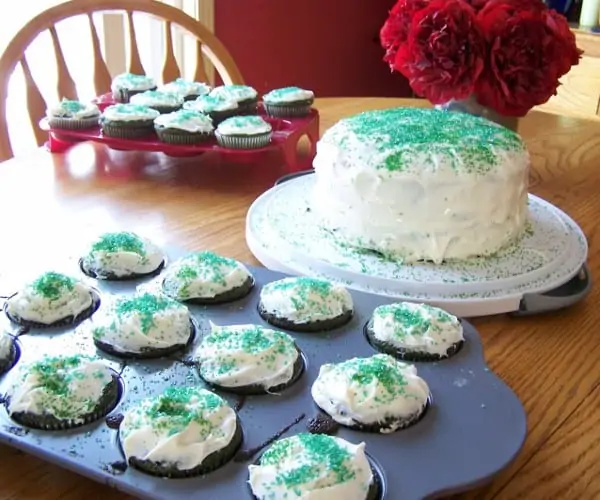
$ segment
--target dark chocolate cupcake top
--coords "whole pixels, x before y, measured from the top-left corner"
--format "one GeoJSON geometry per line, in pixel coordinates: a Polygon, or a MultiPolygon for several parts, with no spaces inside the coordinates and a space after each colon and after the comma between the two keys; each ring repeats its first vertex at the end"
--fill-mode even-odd
{"type": "Polygon", "coordinates": [[[98,108],[95,104],[82,102],[74,100],[70,100],[63,98],[60,103],[50,107],[47,111],[46,114],[48,118],[63,118],[76,120],[81,119],[95,118],[100,116],[100,112],[98,108]]]}
{"type": "Polygon", "coordinates": [[[6,302],[7,312],[14,317],[43,324],[50,324],[71,316],[75,317],[92,306],[93,301],[92,290],[88,285],[69,276],[55,272],[47,272],[28,284],[20,291],[6,302]]]}
{"type": "Polygon", "coordinates": [[[133,296],[127,296],[119,298],[109,305],[104,313],[99,316],[93,325],[92,333],[95,340],[108,345],[117,352],[130,353],[137,353],[152,349],[163,349],[187,343],[191,335],[190,326],[190,313],[184,305],[162,294],[139,293],[133,296]]]}
{"type": "Polygon", "coordinates": [[[275,442],[261,457],[258,465],[249,465],[249,483],[253,494],[258,500],[327,498],[333,500],[366,500],[371,486],[374,480],[371,468],[365,453],[365,443],[353,444],[343,439],[327,435],[302,433],[275,442]]]}
{"type": "Polygon", "coordinates": [[[229,85],[224,85],[218,86],[211,90],[210,96],[222,97],[232,99],[238,102],[255,99],[258,97],[258,93],[254,88],[246,85],[238,85],[233,84],[229,85]]]}
{"type": "Polygon", "coordinates": [[[288,383],[294,376],[295,364],[300,354],[292,337],[285,333],[251,324],[228,326],[219,326],[212,324],[212,331],[203,338],[195,353],[194,359],[199,363],[201,377],[210,383],[225,387],[261,386],[266,389],[288,383]]]}
{"type": "Polygon", "coordinates": [[[427,383],[417,375],[417,367],[399,361],[387,354],[379,354],[366,358],[355,358],[339,363],[322,365],[318,376],[310,390],[315,403],[338,423],[351,426],[358,422],[366,425],[382,423],[381,433],[392,432],[403,426],[402,419],[413,417],[424,410],[429,396],[429,389],[427,383]]]}
{"type": "Polygon", "coordinates": [[[250,136],[269,133],[273,130],[271,124],[259,116],[233,116],[220,123],[217,128],[217,132],[223,135],[250,136]]]}
{"type": "Polygon", "coordinates": [[[447,352],[450,347],[464,340],[463,329],[458,318],[439,308],[424,304],[404,302],[379,306],[374,310],[369,327],[371,335],[379,342],[410,351],[430,353],[445,357],[447,352]]]}
{"type": "Polygon", "coordinates": [[[79,422],[82,416],[93,412],[101,399],[105,390],[109,384],[113,383],[113,375],[111,370],[101,361],[86,356],[74,355],[72,356],[47,357],[28,365],[20,369],[8,394],[8,411],[10,415],[17,413],[26,413],[32,415],[49,415],[61,420],[79,422]]]}
{"type": "Polygon", "coordinates": [[[313,91],[300,88],[296,86],[291,86],[273,90],[263,95],[263,101],[268,104],[291,104],[289,103],[308,101],[314,99],[314,95],[313,91]]]}
{"type": "Polygon", "coordinates": [[[159,116],[159,112],[147,106],[127,103],[128,104],[117,104],[109,106],[103,110],[101,118],[105,121],[116,121],[121,122],[153,120],[159,116]]]}
{"type": "Polygon", "coordinates": [[[209,116],[193,110],[187,109],[177,111],[161,115],[154,120],[155,127],[160,128],[175,129],[192,133],[211,134],[214,129],[212,120],[209,116]]]}
{"type": "Polygon", "coordinates": [[[191,470],[201,465],[208,456],[227,447],[234,437],[237,429],[237,417],[235,411],[220,396],[199,387],[171,387],[158,396],[143,400],[126,412],[119,433],[123,451],[127,459],[134,458],[175,466],[182,471],[191,470]]]}

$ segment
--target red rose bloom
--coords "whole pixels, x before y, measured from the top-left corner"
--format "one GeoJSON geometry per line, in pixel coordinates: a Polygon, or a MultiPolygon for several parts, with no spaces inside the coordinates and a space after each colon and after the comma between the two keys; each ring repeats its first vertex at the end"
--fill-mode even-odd
{"type": "Polygon", "coordinates": [[[382,46],[386,49],[386,53],[383,60],[392,66],[399,46],[405,43],[407,38],[412,19],[416,13],[427,5],[432,0],[399,0],[391,10],[388,18],[380,31],[380,38],[382,46]]]}
{"type": "Polygon", "coordinates": [[[443,104],[453,99],[458,100],[466,98],[473,93],[476,81],[484,68],[485,40],[476,22],[475,10],[462,0],[434,0],[416,13],[412,20],[406,42],[398,48],[394,64],[394,68],[408,78],[414,92],[425,97],[434,104],[443,104]]]}

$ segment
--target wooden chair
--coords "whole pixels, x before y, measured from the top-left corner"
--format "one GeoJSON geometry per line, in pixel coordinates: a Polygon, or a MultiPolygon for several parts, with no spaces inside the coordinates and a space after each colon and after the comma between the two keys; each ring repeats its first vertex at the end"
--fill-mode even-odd
{"type": "Polygon", "coordinates": [[[10,42],[0,60],[0,162],[14,156],[7,128],[6,103],[10,78],[20,63],[25,81],[28,113],[36,141],[40,146],[46,140],[47,134],[39,128],[39,121],[44,117],[47,105],[33,77],[27,61],[26,50],[39,35],[47,30],[51,36],[57,67],[57,89],[59,97],[66,96],[72,99],[77,99],[76,85],[69,71],[57,33],[56,23],[78,15],[87,15],[92,43],[94,67],[94,85],[97,96],[109,92],[112,79],[101,51],[99,38],[93,17],[94,13],[110,11],[124,11],[127,17],[130,53],[128,71],[139,74],[145,74],[140,58],[133,19],[133,12],[144,13],[164,21],[166,49],[162,73],[163,82],[171,81],[181,75],[174,53],[172,35],[173,25],[182,28],[197,40],[197,62],[194,79],[207,82],[203,54],[212,64],[225,84],[243,84],[243,78],[232,57],[222,43],[203,25],[179,9],[155,0],[72,0],[55,6],[39,14],[25,25],[10,42]]]}

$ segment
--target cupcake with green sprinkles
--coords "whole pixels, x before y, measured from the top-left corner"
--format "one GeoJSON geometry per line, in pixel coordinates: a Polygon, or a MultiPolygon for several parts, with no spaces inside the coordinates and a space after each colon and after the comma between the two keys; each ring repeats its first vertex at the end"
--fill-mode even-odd
{"type": "Polygon", "coordinates": [[[184,103],[183,108],[185,110],[195,111],[207,115],[211,118],[213,125],[215,126],[228,118],[240,113],[238,103],[234,99],[220,96],[205,95],[197,98],[197,99],[190,101],[184,103]]]}
{"type": "Polygon", "coordinates": [[[166,270],[164,279],[162,281],[162,292],[178,301],[194,304],[217,304],[230,302],[241,299],[247,296],[254,286],[254,278],[243,264],[233,259],[222,256],[210,251],[203,251],[190,254],[176,261],[166,270]]]}
{"type": "Polygon", "coordinates": [[[109,354],[126,358],[155,358],[167,356],[184,349],[193,341],[195,330],[189,311],[184,305],[162,294],[158,295],[143,292],[130,296],[120,297],[110,304],[105,312],[99,316],[98,321],[94,321],[92,332],[94,342],[97,348],[109,354]]]}
{"type": "Polygon", "coordinates": [[[370,320],[366,326],[366,334],[370,343],[378,350],[404,360],[411,361],[438,361],[453,356],[460,350],[464,343],[464,336],[462,324],[458,318],[439,308],[420,303],[399,302],[380,306],[375,309],[370,320]]]}
{"type": "Polygon", "coordinates": [[[235,116],[225,120],[218,125],[215,133],[218,144],[224,148],[237,149],[258,149],[268,146],[271,141],[272,135],[272,125],[259,116],[235,116]]]}
{"type": "Polygon", "coordinates": [[[258,308],[259,313],[264,320],[275,326],[289,330],[301,332],[317,332],[330,330],[346,325],[353,317],[353,301],[349,292],[342,286],[323,279],[308,277],[289,277],[269,283],[262,288],[258,308]]]}
{"type": "Polygon", "coordinates": [[[316,405],[335,422],[350,428],[366,432],[381,433],[391,433],[410,426],[420,420],[427,409],[430,392],[427,383],[418,375],[415,366],[404,363],[386,354],[377,354],[367,358],[355,358],[339,363],[322,365],[317,378],[311,388],[311,394],[316,405]]]}
{"type": "Polygon", "coordinates": [[[374,471],[365,452],[365,443],[354,444],[341,438],[319,434],[300,433],[277,441],[263,453],[258,463],[249,466],[249,485],[255,500],[284,500],[318,498],[354,500],[377,500],[382,497],[381,483],[374,471]]]}
{"type": "Polygon", "coordinates": [[[210,96],[234,100],[238,105],[240,113],[256,113],[258,101],[258,92],[251,86],[235,84],[224,85],[218,86],[211,90],[210,96]]]}
{"type": "Polygon", "coordinates": [[[12,322],[24,326],[38,328],[69,326],[75,326],[91,316],[98,308],[100,304],[100,299],[96,291],[84,283],[72,277],[52,271],[43,274],[24,286],[24,288],[8,299],[5,305],[5,313],[12,322]]]}
{"type": "Polygon", "coordinates": [[[182,78],[178,78],[158,88],[159,91],[180,95],[185,101],[190,101],[196,99],[201,96],[206,95],[212,90],[211,86],[206,83],[193,81],[182,78]]]}
{"type": "Polygon", "coordinates": [[[63,98],[61,102],[49,108],[46,113],[49,126],[54,129],[61,129],[74,130],[94,128],[98,126],[100,116],[100,112],[97,106],[91,103],[85,103],[75,100],[70,100],[63,98]]]}
{"type": "Polygon", "coordinates": [[[135,139],[150,136],[154,134],[154,120],[161,114],[154,109],[142,105],[128,104],[116,104],[107,107],[103,112],[100,119],[100,124],[103,135],[121,139],[135,139]]]}
{"type": "Polygon", "coordinates": [[[149,90],[135,95],[130,98],[129,103],[135,105],[139,105],[148,107],[154,109],[160,113],[171,113],[180,109],[183,104],[184,100],[182,96],[178,94],[164,92],[156,90],[149,90]]]}
{"type": "Polygon", "coordinates": [[[116,76],[113,80],[111,86],[112,95],[114,100],[121,103],[128,103],[131,97],[139,93],[151,90],[156,90],[157,86],[154,79],[145,75],[141,75],[129,73],[123,73],[116,76]]]}
{"type": "Polygon", "coordinates": [[[184,478],[206,474],[220,468],[229,461],[241,446],[243,436],[241,426],[235,411],[220,396],[199,387],[171,387],[158,396],[144,399],[126,412],[119,428],[119,440],[128,464],[149,475],[170,478],[184,478]]]}
{"type": "Polygon", "coordinates": [[[86,356],[75,355],[71,356],[46,357],[25,366],[20,370],[7,394],[7,411],[12,420],[26,427],[47,430],[61,430],[78,427],[99,420],[115,408],[120,396],[120,386],[117,374],[102,362],[86,356]]]}
{"type": "Polygon", "coordinates": [[[294,86],[290,86],[273,90],[263,95],[263,103],[265,110],[270,116],[277,117],[299,117],[308,115],[314,102],[314,95],[313,91],[294,86]]]}
{"type": "Polygon", "coordinates": [[[303,357],[292,337],[285,333],[252,324],[221,326],[212,324],[210,333],[204,336],[193,357],[198,366],[199,374],[208,384],[225,391],[247,395],[273,393],[281,392],[298,380],[304,369],[303,357]]]}
{"type": "Polygon", "coordinates": [[[15,338],[7,332],[0,328],[0,375],[2,375],[9,371],[14,365],[17,359],[18,351],[15,338]]]}
{"type": "Polygon", "coordinates": [[[212,137],[214,128],[211,118],[207,115],[188,109],[184,109],[172,113],[164,114],[155,119],[154,124],[155,130],[161,142],[172,144],[190,145],[203,143],[212,137]]]}
{"type": "Polygon", "coordinates": [[[125,280],[136,279],[156,275],[162,270],[165,264],[165,256],[161,249],[148,239],[128,231],[110,232],[102,234],[92,242],[87,252],[80,260],[81,270],[87,275],[93,278],[105,280],[125,280]]]}

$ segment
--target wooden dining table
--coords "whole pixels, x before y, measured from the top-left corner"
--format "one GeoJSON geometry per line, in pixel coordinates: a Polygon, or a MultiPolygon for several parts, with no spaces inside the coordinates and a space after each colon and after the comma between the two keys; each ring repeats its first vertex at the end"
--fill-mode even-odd
{"type": "MultiPolygon", "coordinates": [[[[207,249],[257,265],[245,242],[245,215],[252,201],[285,172],[278,154],[266,155],[259,162],[245,161],[230,164],[226,157],[210,153],[194,158],[171,158],[158,153],[120,152],[95,143],[80,143],[65,153],[51,154],[43,147],[0,164],[0,287],[7,287],[100,232],[119,229],[136,230],[160,244],[192,250],[207,249]]],[[[600,289],[596,286],[583,302],[569,309],[545,315],[526,317],[501,316],[472,319],[483,339],[487,364],[516,392],[527,412],[528,434],[524,447],[514,462],[488,484],[456,497],[474,499],[533,499],[588,500],[600,498],[600,289]]],[[[519,122],[519,131],[530,149],[532,162],[530,191],[561,208],[579,224],[588,238],[591,276],[600,276],[600,122],[533,111],[519,122]]],[[[122,499],[130,497],[7,446],[0,445],[0,499],[122,499]]],[[[399,106],[424,106],[423,101],[404,99],[358,98],[318,99],[315,105],[320,112],[321,133],[342,117],[366,110],[399,106]]]]}

